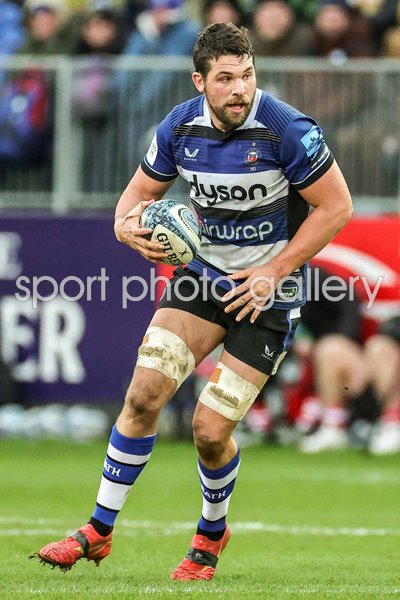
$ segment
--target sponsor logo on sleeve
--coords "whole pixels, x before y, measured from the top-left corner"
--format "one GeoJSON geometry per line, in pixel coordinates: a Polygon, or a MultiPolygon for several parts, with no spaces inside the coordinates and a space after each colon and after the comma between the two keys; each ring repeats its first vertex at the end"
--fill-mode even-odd
{"type": "Polygon", "coordinates": [[[307,157],[312,161],[316,156],[319,151],[321,146],[324,142],[323,135],[321,130],[318,126],[313,126],[300,140],[306,150],[307,157]]]}
{"type": "Polygon", "coordinates": [[[152,140],[148,151],[146,155],[147,162],[152,166],[154,165],[158,152],[157,135],[155,134],[152,140]]]}

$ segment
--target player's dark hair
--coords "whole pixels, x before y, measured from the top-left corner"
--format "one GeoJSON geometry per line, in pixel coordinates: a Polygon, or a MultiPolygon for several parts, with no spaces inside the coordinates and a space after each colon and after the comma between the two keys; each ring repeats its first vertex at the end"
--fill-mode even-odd
{"type": "Polygon", "coordinates": [[[231,23],[216,23],[208,26],[199,34],[193,52],[193,59],[195,70],[200,73],[205,79],[211,67],[210,61],[225,55],[233,55],[239,57],[255,58],[252,46],[248,36],[248,30],[244,27],[239,28],[231,23]]]}

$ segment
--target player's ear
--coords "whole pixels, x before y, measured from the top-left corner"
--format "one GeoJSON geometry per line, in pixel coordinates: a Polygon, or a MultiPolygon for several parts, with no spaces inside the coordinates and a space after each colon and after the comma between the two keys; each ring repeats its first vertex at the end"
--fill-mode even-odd
{"type": "Polygon", "coordinates": [[[205,88],[203,76],[198,72],[193,72],[192,75],[192,80],[197,90],[201,93],[203,93],[205,88]]]}

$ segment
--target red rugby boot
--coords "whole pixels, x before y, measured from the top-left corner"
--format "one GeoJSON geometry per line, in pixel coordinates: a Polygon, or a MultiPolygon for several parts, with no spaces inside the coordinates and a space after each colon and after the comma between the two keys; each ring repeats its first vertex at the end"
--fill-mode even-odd
{"type": "Polygon", "coordinates": [[[193,538],[187,555],[171,574],[170,578],[176,580],[211,580],[214,575],[216,566],[220,555],[225,548],[230,538],[230,531],[227,526],[223,537],[217,541],[213,541],[203,535],[195,534],[193,538]]]}
{"type": "Polygon", "coordinates": [[[72,535],[58,542],[54,542],[49,544],[44,547],[37,553],[32,554],[29,558],[38,557],[41,562],[51,564],[53,568],[58,567],[65,572],[71,569],[74,564],[81,558],[87,558],[87,560],[93,560],[98,567],[100,562],[110,553],[112,542],[111,543],[112,533],[107,536],[102,536],[98,534],[91,524],[87,524],[72,535]]]}

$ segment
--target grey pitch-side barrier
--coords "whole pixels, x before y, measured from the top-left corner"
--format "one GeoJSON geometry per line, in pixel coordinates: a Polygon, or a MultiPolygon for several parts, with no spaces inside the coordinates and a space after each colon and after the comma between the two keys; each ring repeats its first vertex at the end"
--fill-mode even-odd
{"type": "MultiPolygon", "coordinates": [[[[197,94],[190,78],[192,64],[189,57],[120,57],[116,59],[95,61],[75,60],[65,57],[0,57],[0,108],[5,84],[12,77],[34,68],[45,72],[50,91],[50,118],[53,124],[53,140],[49,155],[33,164],[9,164],[0,160],[0,209],[46,209],[58,214],[91,209],[111,209],[146,151],[157,124],[174,105],[197,94]]],[[[400,195],[400,61],[385,59],[344,60],[338,56],[335,61],[320,59],[257,59],[258,86],[316,118],[324,130],[326,139],[347,178],[358,212],[397,212],[400,195]]],[[[174,197],[187,201],[189,191],[185,182],[178,182],[173,192],[174,197]]]]}

